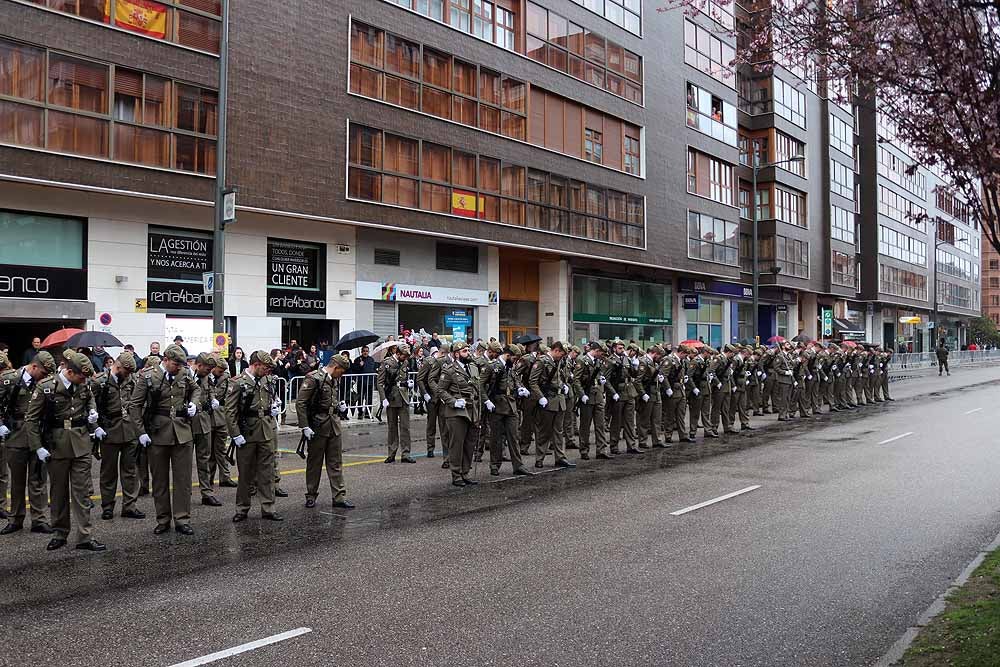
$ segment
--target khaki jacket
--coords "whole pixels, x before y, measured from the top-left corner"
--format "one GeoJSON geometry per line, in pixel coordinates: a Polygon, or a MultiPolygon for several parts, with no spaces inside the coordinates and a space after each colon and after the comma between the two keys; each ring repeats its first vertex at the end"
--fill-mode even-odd
{"type": "Polygon", "coordinates": [[[643,392],[650,397],[650,402],[655,403],[661,402],[660,384],[657,378],[660,374],[661,365],[645,354],[640,359],[638,368],[636,371],[636,379],[641,388],[640,399],[643,392]]]}
{"type": "Polygon", "coordinates": [[[544,410],[554,412],[558,412],[566,409],[566,402],[563,390],[563,377],[556,361],[548,354],[539,355],[532,367],[529,378],[528,388],[531,392],[531,397],[537,401],[544,397],[548,400],[544,410]]]}
{"type": "Polygon", "coordinates": [[[390,356],[383,361],[378,370],[377,381],[378,390],[383,399],[389,400],[389,407],[401,408],[409,405],[410,395],[410,390],[407,385],[408,376],[408,368],[402,365],[395,356],[390,356]]]}
{"type": "Polygon", "coordinates": [[[135,388],[129,408],[132,420],[138,431],[137,437],[147,434],[154,445],[163,446],[183,445],[193,441],[192,418],[187,416],[187,404],[192,401],[197,407],[201,401],[201,393],[193,373],[187,368],[182,368],[170,380],[161,365],[142,370],[135,382],[135,388]]]}
{"type": "Polygon", "coordinates": [[[494,414],[503,415],[518,415],[517,406],[518,390],[521,386],[513,369],[513,365],[509,368],[502,359],[498,358],[487,365],[482,376],[483,396],[493,402],[495,406],[494,414]]]}
{"type": "Polygon", "coordinates": [[[130,375],[126,380],[121,381],[110,372],[105,372],[91,380],[91,389],[96,401],[96,409],[100,416],[97,425],[103,429],[107,434],[103,441],[108,444],[126,444],[135,442],[138,436],[138,430],[133,422],[129,410],[135,385],[135,374],[130,375]]]}
{"type": "Polygon", "coordinates": [[[599,407],[605,404],[605,395],[604,388],[600,383],[600,379],[603,375],[604,362],[596,360],[588,354],[582,354],[577,358],[574,368],[574,374],[577,385],[582,393],[588,395],[588,404],[599,407]]]}
{"type": "Polygon", "coordinates": [[[470,359],[465,365],[455,360],[443,367],[437,389],[437,398],[441,401],[444,417],[460,417],[470,420],[473,424],[478,423],[481,416],[482,383],[479,374],[479,367],[470,359]],[[455,401],[460,398],[465,400],[465,408],[455,408],[455,401]]]}
{"type": "Polygon", "coordinates": [[[328,438],[341,436],[342,431],[338,407],[340,402],[339,395],[339,383],[321,369],[310,373],[305,377],[297,395],[295,405],[299,425],[303,428],[307,426],[313,429],[317,436],[328,438]]]}
{"type": "Polygon", "coordinates": [[[777,383],[784,385],[791,385],[795,380],[793,376],[786,373],[786,371],[793,371],[794,361],[785,351],[778,351],[776,354],[772,363],[772,370],[776,378],[777,383]]]}
{"type": "Polygon", "coordinates": [[[71,386],[67,390],[60,376],[49,376],[37,385],[31,396],[25,421],[29,447],[33,452],[44,446],[53,459],[70,459],[90,456],[93,447],[90,435],[93,428],[87,420],[90,410],[96,410],[96,403],[89,383],[71,386]]]}
{"type": "Polygon", "coordinates": [[[244,372],[237,378],[231,379],[225,403],[226,419],[230,436],[235,438],[241,434],[247,442],[259,443],[268,442],[276,437],[276,420],[271,414],[271,406],[277,398],[275,392],[277,383],[272,383],[268,377],[257,379],[244,372]]]}
{"type": "Polygon", "coordinates": [[[23,379],[24,368],[18,368],[5,371],[0,375],[0,423],[4,424],[11,432],[7,437],[5,442],[7,448],[16,449],[29,449],[27,432],[24,427],[24,423],[27,410],[36,383],[32,382],[30,386],[25,385],[23,379]]]}

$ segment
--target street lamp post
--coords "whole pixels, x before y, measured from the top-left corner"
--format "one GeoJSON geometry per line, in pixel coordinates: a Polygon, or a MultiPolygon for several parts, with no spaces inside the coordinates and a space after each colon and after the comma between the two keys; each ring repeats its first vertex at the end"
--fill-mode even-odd
{"type": "Polygon", "coordinates": [[[753,334],[755,340],[759,340],[759,238],[757,206],[757,181],[759,170],[793,162],[804,162],[806,157],[799,155],[771,163],[760,163],[759,156],[758,141],[752,140],[752,186],[750,206],[751,210],[752,232],[752,311],[753,334]]]}
{"type": "Polygon", "coordinates": [[[216,172],[216,189],[214,218],[213,252],[213,314],[213,332],[220,333],[225,332],[224,283],[225,243],[225,225],[233,220],[227,217],[233,213],[235,194],[226,189],[228,82],[229,38],[229,0],[222,0],[222,19],[220,41],[220,61],[217,115],[216,172]],[[227,199],[230,204],[230,210],[227,215],[227,199]]]}

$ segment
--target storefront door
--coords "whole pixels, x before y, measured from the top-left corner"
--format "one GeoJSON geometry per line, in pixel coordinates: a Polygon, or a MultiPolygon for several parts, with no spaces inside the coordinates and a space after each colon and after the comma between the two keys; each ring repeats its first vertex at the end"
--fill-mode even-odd
{"type": "Polygon", "coordinates": [[[513,341],[520,336],[528,334],[537,334],[537,327],[530,328],[526,327],[506,326],[501,326],[499,329],[499,342],[502,344],[507,344],[513,341]]]}

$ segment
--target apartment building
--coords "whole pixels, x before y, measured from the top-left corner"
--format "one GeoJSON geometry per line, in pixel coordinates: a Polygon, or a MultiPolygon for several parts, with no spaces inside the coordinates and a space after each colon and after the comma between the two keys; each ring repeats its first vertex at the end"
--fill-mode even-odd
{"type": "Polygon", "coordinates": [[[1000,255],[984,235],[981,240],[982,296],[982,316],[993,320],[995,324],[1000,325],[1000,255]]]}

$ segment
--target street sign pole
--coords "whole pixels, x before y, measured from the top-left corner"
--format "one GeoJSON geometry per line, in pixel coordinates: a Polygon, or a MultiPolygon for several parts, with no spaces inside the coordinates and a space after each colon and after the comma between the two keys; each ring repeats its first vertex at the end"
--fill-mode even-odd
{"type": "Polygon", "coordinates": [[[226,332],[225,319],[224,282],[226,207],[227,202],[233,206],[235,194],[226,191],[227,133],[229,34],[229,0],[221,0],[222,18],[220,42],[220,58],[218,104],[218,129],[216,149],[216,186],[213,255],[213,266],[214,278],[212,287],[213,303],[213,332],[226,332]]]}

